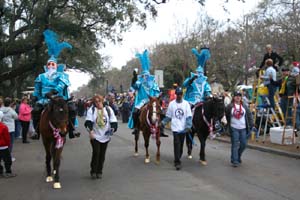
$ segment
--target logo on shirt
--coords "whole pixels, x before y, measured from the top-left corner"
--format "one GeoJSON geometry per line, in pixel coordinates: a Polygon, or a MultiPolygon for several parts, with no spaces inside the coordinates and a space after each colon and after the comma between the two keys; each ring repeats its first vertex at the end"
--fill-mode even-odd
{"type": "Polygon", "coordinates": [[[106,125],[108,120],[107,119],[104,115],[103,120],[105,125],[106,125]]]}
{"type": "Polygon", "coordinates": [[[175,111],[175,117],[178,119],[182,119],[184,115],[184,111],[180,108],[177,108],[175,111]]]}

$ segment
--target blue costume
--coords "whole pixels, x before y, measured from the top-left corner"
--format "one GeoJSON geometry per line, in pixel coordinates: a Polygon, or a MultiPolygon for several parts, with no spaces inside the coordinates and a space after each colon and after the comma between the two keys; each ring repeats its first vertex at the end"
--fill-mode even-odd
{"type": "Polygon", "coordinates": [[[184,97],[184,99],[190,103],[192,105],[194,105],[200,102],[203,102],[205,98],[206,97],[211,95],[211,88],[207,81],[207,77],[203,75],[205,74],[204,73],[203,66],[204,68],[206,62],[210,57],[210,53],[209,49],[202,49],[200,53],[200,55],[194,47],[191,52],[196,55],[197,59],[198,66],[196,70],[197,74],[191,72],[191,76],[186,79],[183,84],[183,87],[186,87],[186,91],[184,97]]]}
{"type": "Polygon", "coordinates": [[[62,97],[66,100],[70,98],[68,88],[70,85],[69,77],[68,74],[64,73],[64,65],[60,64],[59,63],[57,71],[50,74],[45,66],[45,73],[40,74],[35,80],[35,86],[33,96],[37,97],[37,103],[44,105],[48,103],[50,101],[49,100],[46,96],[46,94],[54,90],[59,93],[57,95],[62,97]]]}
{"type": "Polygon", "coordinates": [[[138,122],[139,109],[144,105],[149,102],[149,97],[158,97],[160,94],[160,90],[156,82],[155,83],[155,78],[152,74],[151,76],[149,69],[150,70],[151,66],[150,65],[149,54],[147,50],[146,50],[141,54],[136,54],[136,57],[140,59],[141,65],[142,70],[141,75],[136,76],[136,74],[134,74],[134,78],[133,78],[131,87],[135,90],[136,94],[134,103],[133,107],[134,109],[132,114],[129,120],[128,125],[129,128],[136,128],[136,126],[138,122]]]}

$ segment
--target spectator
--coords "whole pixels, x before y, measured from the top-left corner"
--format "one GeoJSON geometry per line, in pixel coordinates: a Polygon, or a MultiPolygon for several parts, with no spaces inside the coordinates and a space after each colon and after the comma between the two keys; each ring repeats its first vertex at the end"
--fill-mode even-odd
{"type": "Polygon", "coordinates": [[[266,49],[267,53],[264,55],[263,60],[261,63],[260,67],[258,68],[262,69],[265,65],[267,60],[270,59],[271,59],[274,65],[275,70],[278,71],[279,69],[279,65],[280,67],[283,63],[283,61],[282,57],[280,57],[277,53],[272,50],[272,46],[273,45],[270,44],[266,45],[266,49]]]}
{"type": "MultiPolygon", "coordinates": [[[[21,138],[21,134],[20,136],[21,130],[21,124],[19,119],[18,119],[16,120],[15,121],[15,138],[21,138]]],[[[16,106],[15,110],[17,114],[19,114],[20,100],[18,99],[16,99],[16,106]]]]}
{"type": "MultiPolygon", "coordinates": [[[[10,134],[10,143],[9,148],[11,155],[12,153],[13,147],[15,135],[15,120],[18,119],[18,116],[16,112],[15,111],[15,103],[11,101],[13,100],[7,96],[4,100],[4,106],[0,108],[0,111],[2,111],[4,115],[3,116],[2,122],[7,126],[10,134]]],[[[15,161],[15,159],[16,158],[12,157],[12,161],[15,161]]]]}
{"type": "Polygon", "coordinates": [[[242,95],[239,91],[235,91],[237,92],[234,92],[234,96],[231,104],[229,104],[226,108],[226,118],[228,122],[229,132],[231,136],[231,162],[233,167],[238,167],[242,162],[241,158],[242,154],[246,147],[247,143],[247,138],[251,131],[250,130],[254,127],[252,114],[250,111],[247,105],[242,102],[242,95]]]}
{"type": "Polygon", "coordinates": [[[31,117],[31,112],[32,110],[29,104],[28,103],[28,97],[24,96],[22,99],[21,104],[19,110],[19,119],[21,123],[22,129],[22,142],[25,143],[29,143],[29,141],[27,139],[27,135],[29,128],[31,117]]]}
{"type": "Polygon", "coordinates": [[[11,154],[9,150],[10,142],[10,135],[8,129],[8,127],[4,124],[2,123],[3,113],[4,112],[0,111],[0,177],[10,178],[16,176],[16,174],[12,173],[11,167],[12,163],[12,161],[11,154]],[[2,165],[1,163],[2,159],[4,162],[5,169],[5,173],[4,175],[4,170],[2,165]]]}

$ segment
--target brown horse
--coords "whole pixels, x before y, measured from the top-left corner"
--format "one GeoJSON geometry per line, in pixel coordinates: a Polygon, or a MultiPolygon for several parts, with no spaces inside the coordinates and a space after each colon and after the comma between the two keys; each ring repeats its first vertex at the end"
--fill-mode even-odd
{"type": "Polygon", "coordinates": [[[52,182],[53,180],[51,173],[51,158],[53,158],[53,171],[54,181],[53,188],[60,189],[61,185],[59,181],[59,170],[61,154],[63,149],[63,145],[64,145],[67,132],[68,122],[68,108],[67,103],[62,97],[56,96],[53,97],[49,95],[46,96],[50,99],[50,103],[47,106],[43,111],[41,117],[39,125],[39,129],[41,134],[43,143],[46,153],[46,167],[47,175],[46,182],[52,182]]]}
{"type": "MultiPolygon", "coordinates": [[[[150,101],[142,107],[140,112],[138,129],[142,131],[144,139],[144,145],[146,149],[146,154],[145,163],[149,163],[150,161],[149,151],[148,151],[150,135],[151,135],[156,138],[157,151],[156,156],[156,163],[159,164],[160,162],[160,129],[159,127],[161,110],[160,99],[158,98],[150,97],[150,101]]],[[[138,154],[138,150],[139,130],[135,136],[135,156],[139,155],[138,154]]]]}

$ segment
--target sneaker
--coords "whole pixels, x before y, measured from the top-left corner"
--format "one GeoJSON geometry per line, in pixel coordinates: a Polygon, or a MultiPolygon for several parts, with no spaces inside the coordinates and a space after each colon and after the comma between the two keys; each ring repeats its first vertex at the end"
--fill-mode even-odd
{"type": "Polygon", "coordinates": [[[16,161],[16,158],[12,157],[11,160],[12,162],[16,161]]]}
{"type": "Polygon", "coordinates": [[[102,178],[102,174],[96,174],[96,178],[99,179],[101,179],[102,178]]]}
{"type": "Polygon", "coordinates": [[[177,171],[181,169],[181,165],[180,164],[176,164],[175,167],[177,171]]]}
{"type": "Polygon", "coordinates": [[[96,179],[97,178],[95,173],[90,173],[92,179],[96,179]]]}
{"type": "Polygon", "coordinates": [[[232,163],[232,167],[236,168],[237,167],[240,165],[237,163],[232,163]]]}
{"type": "Polygon", "coordinates": [[[12,173],[8,173],[4,174],[4,177],[7,178],[12,178],[18,176],[16,174],[12,173]]]}

